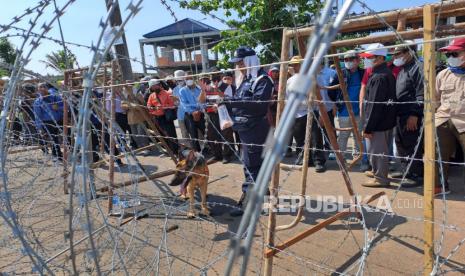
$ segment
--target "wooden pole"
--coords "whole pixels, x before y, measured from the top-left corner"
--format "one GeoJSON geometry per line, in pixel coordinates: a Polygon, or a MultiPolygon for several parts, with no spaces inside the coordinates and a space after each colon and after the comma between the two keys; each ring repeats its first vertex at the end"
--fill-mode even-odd
{"type": "MultiPolygon", "coordinates": [[[[133,74],[127,44],[125,34],[123,30],[121,37],[123,44],[114,45],[115,53],[116,51],[117,58],[121,71],[122,78],[123,82],[127,80],[133,80],[133,74]]],[[[110,22],[112,27],[118,27],[122,24],[122,20],[120,8],[118,1],[105,0],[106,6],[108,11],[110,8],[112,3],[117,5],[113,12],[110,16],[110,22]]]]}
{"type": "MultiPolygon", "coordinates": [[[[102,157],[103,159],[105,149],[104,140],[105,129],[105,125],[103,122],[107,121],[105,119],[104,121],[105,114],[104,114],[106,106],[105,94],[105,90],[103,90],[103,94],[104,94],[101,101],[102,105],[102,109],[100,113],[101,119],[102,125],[101,123],[100,142],[100,154],[102,157]]],[[[105,65],[103,65],[104,74],[103,77],[103,82],[102,86],[106,86],[107,84],[107,66],[105,65]]]]}
{"type": "MultiPolygon", "coordinates": [[[[116,87],[111,87],[110,104],[110,117],[109,132],[110,136],[109,155],[110,155],[109,160],[109,176],[108,199],[108,213],[110,213],[112,209],[113,186],[114,184],[114,174],[115,152],[115,133],[114,129],[115,117],[115,91],[116,87]]],[[[112,62],[111,69],[111,84],[114,85],[116,84],[116,62],[112,62]]],[[[106,97],[106,95],[103,96],[106,97]]]]}
{"type": "MultiPolygon", "coordinates": [[[[271,258],[278,253],[294,244],[315,233],[336,221],[355,212],[350,209],[352,208],[348,208],[341,211],[312,227],[304,231],[285,241],[281,244],[274,247],[276,248],[270,248],[265,251],[265,258],[271,258]]],[[[377,199],[383,195],[385,195],[385,192],[380,192],[371,196],[365,201],[361,203],[362,205],[367,204],[377,199]]]]}
{"type": "MultiPolygon", "coordinates": [[[[317,87],[316,81],[313,86],[307,98],[307,116],[305,134],[305,142],[303,152],[303,158],[302,165],[299,169],[302,171],[300,181],[301,186],[301,190],[300,194],[303,198],[306,193],[307,182],[308,166],[309,157],[310,153],[311,141],[311,136],[313,120],[312,106],[317,87]]],[[[301,220],[303,216],[304,210],[305,205],[303,203],[299,208],[297,212],[296,216],[292,222],[285,225],[275,226],[275,232],[290,229],[296,226],[301,220]]],[[[306,50],[305,44],[302,37],[298,37],[298,51],[300,56],[303,57],[306,55],[306,50]]]]}
{"type": "MultiPolygon", "coordinates": [[[[357,157],[352,160],[349,164],[348,168],[351,169],[358,161],[362,159],[364,148],[363,150],[363,146],[362,137],[358,127],[358,123],[355,117],[348,93],[347,89],[347,85],[344,80],[344,76],[342,70],[340,66],[340,60],[338,56],[334,56],[334,62],[340,85],[340,90],[342,91],[343,99],[347,108],[349,116],[352,126],[352,130],[354,135],[355,141],[359,147],[359,153],[357,157]]],[[[336,52],[335,48],[332,49],[332,54],[335,54],[336,52]]],[[[341,161],[345,162],[345,158],[341,161]]]]}
{"type": "MultiPolygon", "coordinates": [[[[423,7],[415,7],[404,9],[391,11],[380,13],[376,15],[369,15],[346,20],[345,19],[344,24],[339,31],[341,33],[347,33],[359,31],[370,30],[376,28],[385,28],[385,22],[381,22],[378,18],[382,18],[389,24],[394,25],[398,23],[399,18],[406,17],[409,24],[421,22],[423,17],[423,7]]],[[[450,1],[442,3],[433,4],[434,13],[438,13],[440,11],[442,17],[448,17],[455,16],[460,9],[465,8],[465,1],[460,0],[458,1],[450,1]]],[[[313,27],[307,27],[305,28],[297,29],[297,32],[292,29],[288,29],[288,35],[294,37],[298,35],[303,36],[309,36],[313,31],[313,27]]]]}
{"type": "MultiPolygon", "coordinates": [[[[424,161],[424,239],[425,243],[424,248],[424,276],[428,275],[432,272],[434,260],[434,187],[436,182],[435,157],[435,138],[434,107],[432,102],[435,98],[435,64],[436,66],[435,43],[424,43],[424,69],[425,87],[424,122],[425,126],[424,149],[425,154],[424,161]]],[[[423,10],[424,26],[424,40],[429,40],[434,39],[435,21],[434,6],[430,5],[426,5],[423,10]]]]}
{"type": "MultiPolygon", "coordinates": [[[[277,110],[276,121],[276,125],[278,125],[281,114],[284,108],[284,103],[287,80],[288,68],[288,63],[283,63],[280,67],[280,71],[278,95],[277,110]]],[[[271,247],[274,246],[275,235],[276,219],[276,215],[273,211],[275,207],[274,201],[271,201],[269,206],[270,210],[268,221],[268,226],[266,236],[266,245],[271,247]]],[[[270,185],[270,193],[272,197],[278,197],[278,190],[280,174],[280,169],[279,164],[275,168],[270,185]]],[[[289,60],[290,37],[286,35],[287,30],[285,27],[283,30],[282,46],[281,57],[281,61],[285,61],[289,60]]],[[[266,258],[264,264],[264,275],[269,276],[272,274],[273,258],[266,258]]]]}

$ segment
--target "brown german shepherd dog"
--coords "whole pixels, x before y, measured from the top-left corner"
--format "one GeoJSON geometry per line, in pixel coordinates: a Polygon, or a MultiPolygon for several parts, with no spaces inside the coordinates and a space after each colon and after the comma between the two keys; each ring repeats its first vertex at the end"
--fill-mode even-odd
{"type": "Polygon", "coordinates": [[[189,210],[187,214],[187,218],[194,218],[196,214],[194,206],[195,202],[194,194],[197,187],[200,191],[201,195],[201,210],[203,215],[209,215],[209,211],[206,203],[207,193],[207,188],[209,176],[209,171],[207,163],[203,155],[193,150],[186,150],[181,153],[179,161],[176,166],[176,172],[169,185],[174,186],[182,185],[181,188],[181,197],[186,198],[186,190],[190,203],[189,210]]]}

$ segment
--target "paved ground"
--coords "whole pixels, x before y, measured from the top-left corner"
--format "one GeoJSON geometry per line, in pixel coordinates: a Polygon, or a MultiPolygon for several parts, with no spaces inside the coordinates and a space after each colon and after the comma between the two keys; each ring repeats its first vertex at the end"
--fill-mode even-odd
{"type": "MultiPolygon", "coordinates": [[[[93,242],[99,253],[99,268],[104,272],[121,274],[124,268],[131,274],[201,275],[203,271],[210,275],[222,275],[226,261],[226,253],[231,235],[236,231],[240,220],[229,215],[241,193],[240,188],[243,178],[241,166],[238,162],[225,165],[218,163],[210,165],[209,205],[212,212],[212,217],[201,217],[191,220],[185,219],[186,203],[176,198],[177,188],[173,189],[166,184],[171,176],[130,186],[114,191],[121,196],[141,195],[142,207],[147,209],[149,217],[120,226],[124,219],[107,216],[107,201],[105,193],[98,192],[101,197],[88,203],[89,208],[80,208],[83,197],[74,197],[74,242],[82,241],[75,246],[76,264],[78,270],[92,274],[96,273],[87,232],[90,220],[92,231],[99,230],[93,236],[93,242]],[[106,219],[110,226],[101,228],[106,219]]],[[[367,232],[353,216],[336,222],[278,254],[274,260],[273,275],[346,274],[356,274],[363,258],[363,272],[367,275],[421,274],[423,264],[423,229],[422,188],[400,190],[391,205],[395,214],[386,216],[381,225],[382,212],[364,212],[367,232]],[[363,248],[370,248],[367,255],[362,258],[363,248]],[[366,238],[373,239],[370,247],[365,244],[366,238]]],[[[64,216],[64,209],[68,208],[69,197],[63,195],[61,165],[52,163],[37,150],[11,156],[9,180],[13,201],[13,208],[31,246],[56,274],[70,274],[72,266],[68,251],[69,243],[65,236],[69,228],[68,216],[64,216]]],[[[465,247],[454,249],[465,236],[465,225],[462,212],[465,198],[463,172],[457,166],[453,171],[452,192],[444,203],[441,199],[435,199],[435,233],[436,249],[447,261],[440,268],[452,275],[465,271],[465,247]],[[445,218],[446,229],[440,228],[445,218]]],[[[317,174],[310,168],[307,180],[307,195],[311,196],[309,203],[313,207],[328,199],[317,196],[342,196],[345,202],[349,200],[341,174],[335,162],[330,160],[327,173],[317,174]]],[[[18,239],[13,237],[11,228],[1,225],[0,272],[32,273],[32,265],[18,239]]],[[[262,273],[264,248],[263,243],[268,216],[260,219],[248,268],[249,274],[262,273]]],[[[277,233],[276,244],[315,225],[335,213],[305,212],[303,219],[295,228],[277,233]]],[[[300,189],[300,172],[281,171],[280,195],[297,195],[300,189]]],[[[353,186],[358,195],[367,196],[382,191],[386,192],[387,198],[392,199],[397,186],[387,189],[370,189],[361,187],[360,183],[367,179],[360,172],[349,172],[353,186]]],[[[148,173],[175,168],[169,158],[156,156],[138,158],[148,173]]],[[[136,166],[127,166],[115,175],[115,182],[121,182],[136,177],[136,166]]],[[[96,171],[95,176],[97,189],[108,185],[108,171],[105,166],[96,171]]],[[[295,216],[295,212],[278,213],[278,225],[289,223],[295,216]]],[[[383,204],[372,203],[374,207],[386,206],[386,199],[383,204]]],[[[76,186],[82,188],[77,181],[76,186]]],[[[239,268],[237,264],[235,274],[239,268]]]]}

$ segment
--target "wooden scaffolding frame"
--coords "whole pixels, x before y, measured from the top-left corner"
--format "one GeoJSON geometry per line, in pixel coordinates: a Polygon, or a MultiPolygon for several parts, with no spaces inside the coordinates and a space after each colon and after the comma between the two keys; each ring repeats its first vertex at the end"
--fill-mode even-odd
{"type": "MultiPolygon", "coordinates": [[[[450,2],[411,8],[358,17],[344,21],[340,33],[351,33],[386,28],[385,23],[397,26],[397,35],[392,33],[382,35],[335,41],[332,44],[332,53],[336,53],[337,48],[347,47],[378,42],[383,43],[392,43],[398,40],[398,35],[404,39],[418,39],[423,38],[425,42],[440,37],[465,34],[465,23],[435,26],[436,19],[438,15],[444,18],[465,15],[465,0],[459,0],[454,2],[450,2]],[[436,30],[436,37],[432,36],[436,30]]],[[[434,113],[431,102],[435,97],[435,43],[425,43],[424,54],[425,83],[428,85],[425,89],[425,147],[424,220],[424,235],[425,239],[424,256],[424,275],[429,275],[433,269],[434,259],[433,245],[434,235],[434,212],[435,158],[434,113]]],[[[266,243],[268,247],[265,251],[264,275],[272,275],[273,257],[282,250],[323,229],[337,220],[357,212],[349,209],[339,212],[310,228],[296,235],[280,244],[275,244],[275,237],[276,231],[289,229],[296,226],[302,218],[303,210],[303,205],[298,211],[294,221],[287,225],[277,226],[276,214],[271,211],[268,220],[268,227],[266,235],[266,243]]],[[[271,195],[277,199],[280,169],[296,169],[302,171],[301,178],[301,196],[305,196],[307,183],[308,163],[308,157],[310,153],[310,130],[312,117],[310,112],[307,117],[307,125],[304,152],[303,166],[291,166],[283,164],[278,165],[274,171],[270,185],[271,195]]],[[[301,56],[305,56],[305,45],[304,40],[311,36],[314,27],[304,28],[287,28],[283,30],[281,61],[289,61],[291,41],[295,40],[301,56]]],[[[319,101],[320,114],[339,163],[342,164],[342,174],[350,196],[355,195],[348,179],[347,168],[338,147],[336,138],[323,104],[319,101]]],[[[284,102],[286,90],[288,63],[282,63],[280,69],[277,120],[278,123],[284,107],[284,102]]],[[[313,87],[308,102],[312,102],[314,98],[321,100],[320,93],[316,93],[316,87],[313,87]]],[[[375,200],[385,193],[381,192],[370,197],[361,204],[366,204],[375,200]]],[[[334,58],[339,79],[343,79],[338,57],[334,58]]],[[[357,130],[351,106],[347,104],[354,130],[357,130]]],[[[341,87],[344,97],[344,101],[348,101],[347,89],[341,81],[341,87]]],[[[270,210],[274,210],[277,202],[271,201],[269,206],[270,210]]],[[[354,164],[349,164],[349,168],[354,164]]]]}

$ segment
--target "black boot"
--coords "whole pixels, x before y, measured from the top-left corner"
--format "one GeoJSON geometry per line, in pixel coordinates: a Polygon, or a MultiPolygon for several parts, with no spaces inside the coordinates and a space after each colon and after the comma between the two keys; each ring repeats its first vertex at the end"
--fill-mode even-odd
{"type": "Polygon", "coordinates": [[[243,192],[237,204],[237,207],[233,207],[234,209],[230,212],[230,216],[235,217],[242,216],[244,212],[243,210],[246,204],[246,192],[243,192]]]}

